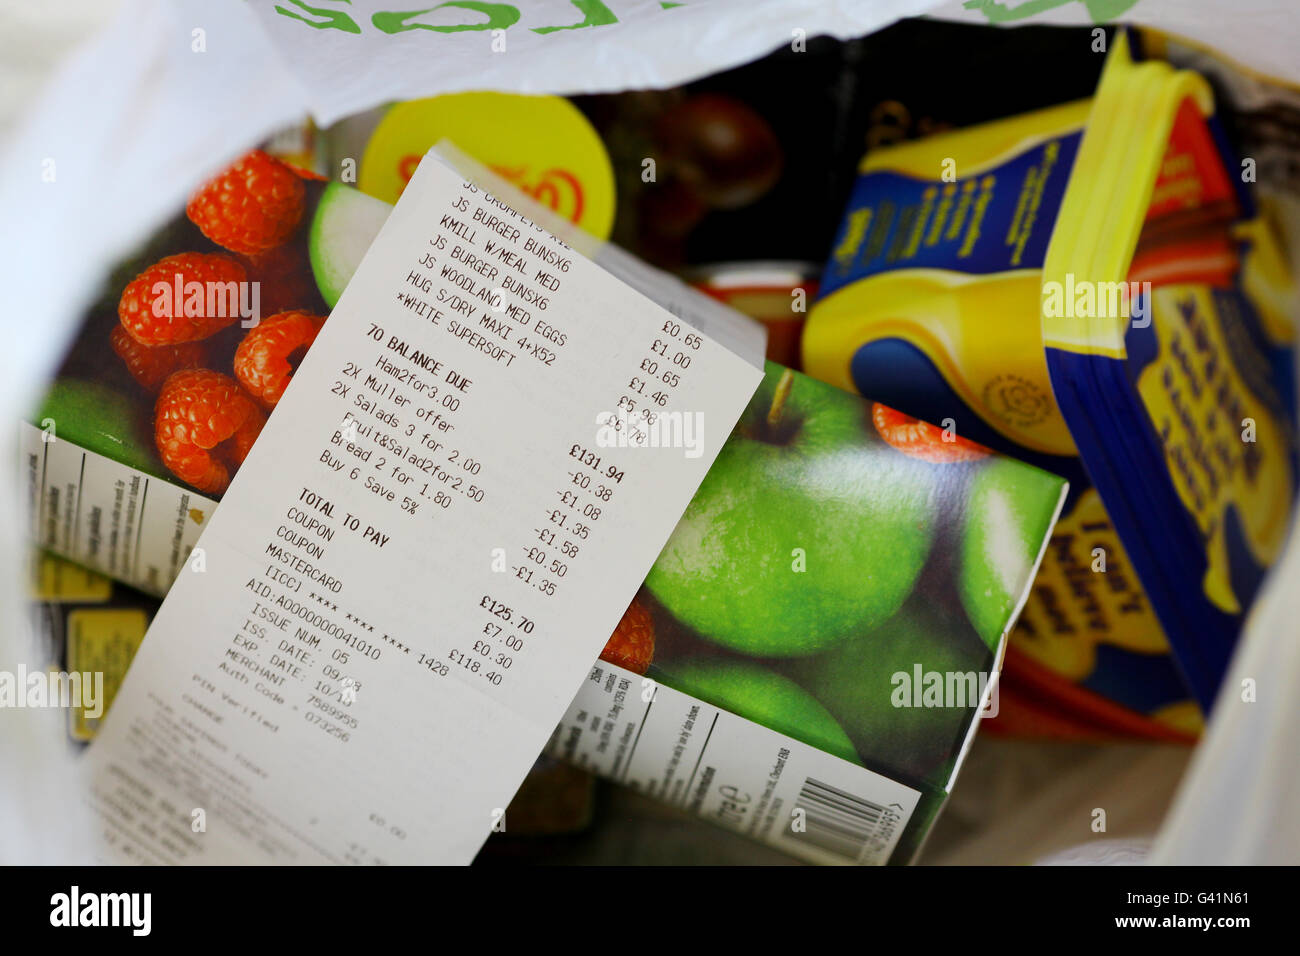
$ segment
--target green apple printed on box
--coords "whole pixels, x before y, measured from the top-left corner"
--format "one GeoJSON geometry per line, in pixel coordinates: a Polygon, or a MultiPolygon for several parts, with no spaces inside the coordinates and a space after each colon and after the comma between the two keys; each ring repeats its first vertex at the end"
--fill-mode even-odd
{"type": "Polygon", "coordinates": [[[1061,499],[1063,480],[893,411],[769,362],[768,373],[653,567],[603,657],[825,751],[892,776],[944,787],[978,704],[916,706],[912,685],[917,675],[991,674],[1000,642],[1028,585],[1061,499]]]}

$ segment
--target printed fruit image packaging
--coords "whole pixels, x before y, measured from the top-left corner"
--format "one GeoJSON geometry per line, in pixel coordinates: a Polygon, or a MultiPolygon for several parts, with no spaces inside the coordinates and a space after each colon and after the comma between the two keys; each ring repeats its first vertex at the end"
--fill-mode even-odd
{"type": "MultiPolygon", "coordinates": [[[[554,738],[551,753],[654,794],[659,776],[691,755],[690,788],[658,795],[704,816],[816,862],[908,862],[914,855],[948,792],[1000,667],[1005,633],[1019,609],[1065,492],[1062,479],[944,435],[933,427],[772,364],[766,380],[594,670],[554,738]],[[676,714],[711,723],[711,732],[693,736],[676,714]],[[641,741],[622,763],[619,748],[631,734],[641,741]],[[633,700],[645,704],[632,728],[633,700]]],[[[272,221],[293,215],[295,189],[275,168],[278,206],[247,196],[221,199],[238,230],[201,218],[215,236],[252,245],[280,235],[283,243],[243,259],[208,236],[187,215],[169,224],[117,275],[87,321],[47,402],[24,434],[23,460],[38,542],[106,573],[161,593],[194,556],[192,544],[323,320],[391,208],[355,190],[302,175],[302,208],[292,231],[272,221]],[[248,327],[195,298],[191,315],[155,317],[152,300],[121,305],[124,291],[159,262],[178,256],[184,297],[186,257],[222,256],[267,276],[256,294],[281,310],[248,327]],[[108,395],[120,396],[119,423],[83,423],[81,412],[108,395]],[[122,315],[160,333],[168,341],[147,347],[131,335],[122,315]]],[[[317,546],[310,529],[285,522],[284,545],[309,559],[317,546]]],[[[246,162],[215,180],[236,193],[249,184],[246,162]]],[[[168,284],[159,278],[134,296],[164,296],[168,284]]]]}
{"type": "Polygon", "coordinates": [[[552,739],[547,751],[658,799],[812,861],[824,863],[904,863],[913,858],[952,786],[983,709],[996,713],[996,682],[1009,630],[1024,601],[1067,489],[1062,479],[964,440],[948,441],[942,430],[770,362],[768,372],[552,739]]]}
{"type": "Polygon", "coordinates": [[[309,269],[309,228],[325,184],[262,151],[255,149],[195,192],[183,213],[159,230],[111,274],[58,371],[56,380],[22,436],[22,460],[29,489],[32,538],[43,547],[153,595],[162,595],[184,565],[197,538],[328,310],[309,269]]]}
{"type": "Polygon", "coordinates": [[[1270,231],[1255,213],[1216,123],[1209,86],[1197,75],[1157,61],[1135,62],[1119,36],[1094,98],[869,153],[864,160],[802,341],[807,373],[880,400],[1069,478],[1072,492],[1011,645],[1008,667],[1040,688],[1055,685],[1078,706],[1133,728],[1149,717],[1154,735],[1198,730],[1260,579],[1277,555],[1290,520],[1296,460],[1292,389],[1293,326],[1282,306],[1295,292],[1270,231]]]}

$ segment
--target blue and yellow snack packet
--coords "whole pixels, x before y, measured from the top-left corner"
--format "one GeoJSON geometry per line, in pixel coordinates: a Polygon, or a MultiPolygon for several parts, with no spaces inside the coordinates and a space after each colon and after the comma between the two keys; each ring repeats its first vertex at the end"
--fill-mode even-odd
{"type": "Polygon", "coordinates": [[[1156,61],[1136,62],[1119,36],[1094,98],[869,153],[863,163],[803,338],[803,366],[811,374],[1068,477],[1072,491],[1010,649],[1068,681],[1178,731],[1197,731],[1260,579],[1279,552],[1292,507],[1296,457],[1291,373],[1293,330],[1284,305],[1293,289],[1267,226],[1257,219],[1214,119],[1211,89],[1199,75],[1156,61]]]}

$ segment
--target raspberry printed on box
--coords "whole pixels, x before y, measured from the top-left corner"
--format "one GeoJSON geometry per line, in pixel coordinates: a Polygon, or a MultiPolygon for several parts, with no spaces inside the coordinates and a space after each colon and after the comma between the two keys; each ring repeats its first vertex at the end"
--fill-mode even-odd
{"type": "Polygon", "coordinates": [[[287,311],[275,314],[261,323],[245,337],[236,351],[234,359],[235,374],[240,383],[265,406],[274,406],[282,396],[293,373],[296,363],[310,346],[326,317],[302,311],[287,311]]]}
{"type": "Polygon", "coordinates": [[[145,269],[123,290],[118,310],[122,328],[140,345],[150,347],[173,345],[205,339],[240,319],[237,296],[247,287],[248,274],[241,264],[228,256],[193,253],[180,253],[163,259],[145,269]]]}
{"type": "Polygon", "coordinates": [[[204,186],[191,200],[186,209],[187,216],[209,239],[226,249],[249,256],[255,256],[281,245],[292,235],[303,214],[305,190],[301,178],[285,165],[257,149],[243,157],[221,175],[204,186]]]}

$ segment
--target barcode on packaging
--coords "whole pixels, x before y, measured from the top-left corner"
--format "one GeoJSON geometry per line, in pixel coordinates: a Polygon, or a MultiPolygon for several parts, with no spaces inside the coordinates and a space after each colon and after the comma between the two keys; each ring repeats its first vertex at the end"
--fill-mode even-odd
{"type": "Polygon", "coordinates": [[[595,664],[551,738],[547,753],[717,824],[816,864],[887,864],[921,796],[919,791],[630,671],[602,662],[595,664]]]}

